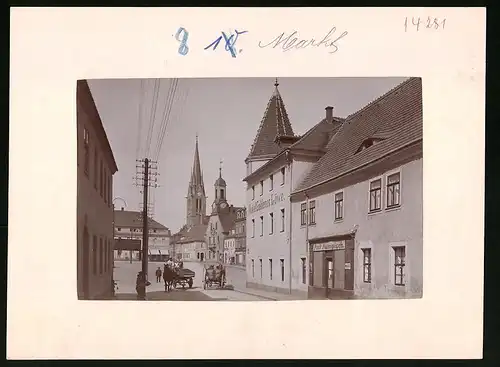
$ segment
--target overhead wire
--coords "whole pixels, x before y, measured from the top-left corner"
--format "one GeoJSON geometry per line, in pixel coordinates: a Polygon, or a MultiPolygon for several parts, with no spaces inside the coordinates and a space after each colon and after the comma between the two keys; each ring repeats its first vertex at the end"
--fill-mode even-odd
{"type": "Polygon", "coordinates": [[[156,110],[158,99],[159,90],[160,84],[159,79],[155,79],[153,93],[152,104],[150,114],[150,122],[146,143],[146,149],[145,153],[146,159],[149,155],[149,154],[151,143],[152,135],[154,128],[156,114],[156,110]]]}
{"type": "Polygon", "coordinates": [[[145,80],[141,79],[140,84],[139,106],[138,113],[138,129],[137,133],[136,154],[136,159],[139,159],[139,155],[141,146],[141,140],[143,116],[142,117],[143,113],[144,91],[144,81],[145,80]]]}
{"type": "Polygon", "coordinates": [[[155,154],[154,155],[156,161],[156,155],[163,130],[164,129],[163,127],[165,123],[166,119],[167,112],[172,103],[171,101],[172,99],[172,92],[174,88],[174,82],[173,84],[174,79],[173,78],[169,85],[169,88],[167,96],[165,99],[165,102],[161,119],[160,127],[158,137],[156,144],[155,151],[154,149],[155,154]]]}
{"type": "Polygon", "coordinates": [[[170,83],[173,87],[173,92],[169,101],[169,105],[163,120],[162,128],[160,132],[159,138],[156,150],[155,160],[159,160],[158,159],[164,139],[168,125],[169,125],[172,109],[173,103],[177,94],[178,80],[177,78],[170,83]]]}

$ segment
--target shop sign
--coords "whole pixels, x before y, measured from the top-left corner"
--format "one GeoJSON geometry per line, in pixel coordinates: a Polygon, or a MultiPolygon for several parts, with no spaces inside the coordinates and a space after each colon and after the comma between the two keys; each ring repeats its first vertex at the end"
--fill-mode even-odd
{"type": "Polygon", "coordinates": [[[345,241],[334,241],[336,242],[331,241],[333,242],[319,243],[313,244],[313,251],[326,251],[337,250],[341,250],[345,249],[345,241]]]}
{"type": "Polygon", "coordinates": [[[249,205],[249,214],[255,213],[256,212],[270,207],[282,202],[286,199],[284,193],[276,193],[271,195],[269,199],[263,200],[259,200],[254,203],[249,205]]]}
{"type": "Polygon", "coordinates": [[[345,270],[350,270],[351,268],[351,263],[345,263],[345,270]]]}

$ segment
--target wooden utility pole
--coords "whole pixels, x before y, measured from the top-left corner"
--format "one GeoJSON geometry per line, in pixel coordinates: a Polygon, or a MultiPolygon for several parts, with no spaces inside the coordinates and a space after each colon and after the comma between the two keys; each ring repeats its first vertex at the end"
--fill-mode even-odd
{"type": "Polygon", "coordinates": [[[141,216],[142,224],[142,251],[141,255],[142,265],[142,269],[147,281],[148,275],[148,270],[149,246],[148,248],[149,233],[148,192],[150,187],[157,187],[157,177],[158,173],[152,172],[158,168],[152,164],[157,164],[147,158],[136,161],[141,164],[136,166],[136,168],[141,170],[137,172],[136,181],[136,185],[142,187],[143,201],[141,216]]]}
{"type": "Polygon", "coordinates": [[[143,191],[143,208],[142,215],[143,227],[143,231],[142,262],[142,269],[147,281],[148,275],[148,239],[149,235],[148,224],[148,213],[147,209],[148,205],[149,169],[149,160],[146,158],[144,161],[144,168],[143,191]]]}

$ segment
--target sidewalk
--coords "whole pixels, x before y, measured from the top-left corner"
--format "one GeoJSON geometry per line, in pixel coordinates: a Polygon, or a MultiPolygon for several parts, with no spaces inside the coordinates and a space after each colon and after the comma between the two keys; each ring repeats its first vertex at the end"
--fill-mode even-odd
{"type": "Polygon", "coordinates": [[[303,300],[299,296],[269,291],[259,290],[261,289],[247,288],[234,288],[235,292],[243,293],[249,295],[263,298],[268,300],[275,301],[290,301],[303,300]]]}

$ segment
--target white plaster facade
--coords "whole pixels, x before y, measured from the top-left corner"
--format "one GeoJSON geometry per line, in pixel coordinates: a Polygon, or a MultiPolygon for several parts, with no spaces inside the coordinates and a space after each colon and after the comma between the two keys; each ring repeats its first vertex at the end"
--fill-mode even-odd
{"type": "Polygon", "coordinates": [[[308,291],[309,277],[309,266],[307,250],[307,239],[330,236],[348,232],[356,228],[354,256],[354,293],[356,297],[369,298],[409,298],[422,296],[423,226],[423,162],[420,158],[350,186],[338,188],[334,191],[316,197],[310,196],[308,202],[315,201],[315,225],[301,226],[301,205],[304,201],[292,202],[293,254],[292,287],[304,291],[308,291]],[[388,175],[400,172],[400,205],[394,209],[387,209],[387,194],[386,185],[388,175]],[[369,189],[371,180],[382,179],[381,202],[382,209],[374,214],[369,213],[369,189]],[[404,285],[395,285],[395,265],[394,246],[401,246],[405,248],[404,285]],[[371,282],[364,282],[363,249],[371,249],[371,282]],[[343,192],[343,212],[341,220],[334,220],[334,195],[339,192],[343,192]],[[307,268],[304,273],[304,259],[307,268]]]}
{"type": "MultiPolygon", "coordinates": [[[[235,237],[229,236],[224,239],[224,263],[228,264],[237,262],[236,261],[236,256],[235,247],[236,241],[235,237]]],[[[234,235],[234,233],[231,234],[234,235]]]]}
{"type": "Polygon", "coordinates": [[[287,293],[302,289],[293,282],[290,272],[290,263],[294,262],[292,249],[290,245],[291,221],[291,211],[290,194],[315,163],[300,160],[295,156],[289,163],[280,165],[281,160],[277,159],[275,168],[269,167],[261,176],[257,176],[248,181],[246,200],[247,213],[246,228],[246,245],[247,249],[246,260],[247,283],[254,287],[287,293]],[[271,232],[271,213],[274,224],[271,232]],[[271,189],[271,174],[273,176],[271,189]],[[261,181],[263,186],[261,196],[261,181]]]}

